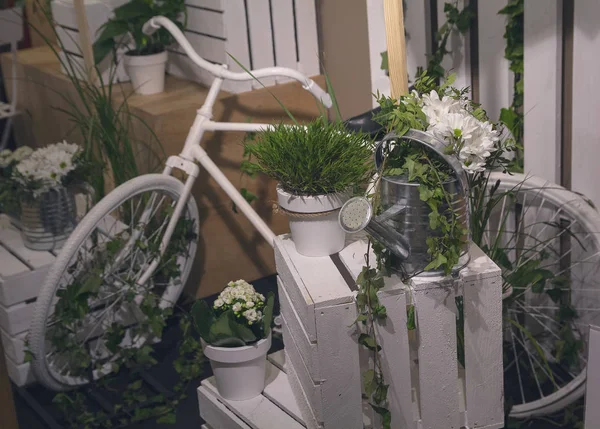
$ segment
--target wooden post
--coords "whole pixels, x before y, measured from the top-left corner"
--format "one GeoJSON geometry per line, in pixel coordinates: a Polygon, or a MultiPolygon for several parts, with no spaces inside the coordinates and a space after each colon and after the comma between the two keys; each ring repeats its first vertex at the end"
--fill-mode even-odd
{"type": "Polygon", "coordinates": [[[388,58],[389,72],[391,84],[391,96],[396,98],[408,93],[408,78],[406,62],[406,51],[404,21],[402,0],[384,0],[384,10],[388,58]]]}
{"type": "Polygon", "coordinates": [[[15,409],[12,395],[11,386],[6,367],[4,351],[1,340],[0,342],[0,429],[18,429],[18,426],[15,409]]]}
{"type": "Polygon", "coordinates": [[[74,5],[77,22],[79,30],[80,46],[84,61],[84,66],[88,82],[93,83],[95,76],[94,71],[95,67],[93,51],[91,39],[89,32],[89,26],[87,21],[84,3],[84,0],[75,0],[74,5]]]}

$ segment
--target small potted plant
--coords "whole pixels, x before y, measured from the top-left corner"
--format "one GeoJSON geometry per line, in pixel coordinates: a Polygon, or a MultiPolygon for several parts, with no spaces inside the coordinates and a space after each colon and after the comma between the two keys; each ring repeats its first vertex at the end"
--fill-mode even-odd
{"type": "Polygon", "coordinates": [[[162,28],[149,36],[143,33],[142,29],[144,24],[150,19],[156,16],[164,16],[174,22],[183,30],[186,13],[185,1],[181,0],[132,0],[114,10],[114,17],[104,24],[101,32],[94,44],[94,55],[96,64],[102,61],[106,56],[113,53],[116,47],[122,44],[129,37],[134,41],[134,46],[125,53],[124,62],[136,93],[146,95],[158,93],[164,91],[166,65],[168,57],[166,48],[173,43],[173,39],[169,32],[162,28]]]}
{"type": "Polygon", "coordinates": [[[289,216],[292,238],[299,253],[308,256],[325,256],[341,251],[345,242],[345,234],[338,224],[337,220],[339,208],[350,198],[355,187],[365,184],[372,171],[372,141],[363,134],[349,132],[341,122],[329,122],[324,118],[319,118],[305,126],[291,126],[282,124],[257,134],[254,141],[246,143],[245,150],[249,158],[242,165],[242,170],[251,175],[258,172],[263,173],[279,181],[277,188],[279,209],[289,216]]]}
{"type": "Polygon", "coordinates": [[[14,212],[18,212],[24,244],[33,250],[50,250],[60,248],[73,230],[79,216],[74,196],[78,193],[94,194],[83,178],[88,175],[91,167],[84,159],[82,151],[78,145],[61,142],[33,151],[28,148],[20,148],[11,155],[3,151],[2,164],[6,164],[4,169],[10,171],[10,175],[3,175],[2,187],[5,191],[2,197],[3,203],[12,208],[14,212]]]}
{"type": "Polygon", "coordinates": [[[257,396],[264,390],[266,365],[266,357],[271,345],[271,329],[274,301],[274,293],[269,293],[267,297],[255,291],[252,285],[243,280],[238,280],[227,285],[211,307],[203,300],[197,301],[192,308],[192,316],[203,343],[204,354],[210,361],[219,393],[223,398],[231,400],[246,400],[257,396]]]}

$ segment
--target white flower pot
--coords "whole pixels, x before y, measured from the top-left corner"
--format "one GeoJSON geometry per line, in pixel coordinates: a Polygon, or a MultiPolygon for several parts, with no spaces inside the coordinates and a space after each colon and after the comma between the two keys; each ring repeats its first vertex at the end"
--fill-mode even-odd
{"type": "Polygon", "coordinates": [[[219,394],[225,399],[238,401],[251,399],[261,394],[265,387],[266,357],[271,345],[271,333],[267,338],[263,339],[252,345],[241,347],[218,347],[204,344],[204,354],[210,361],[219,394]]]}
{"type": "Polygon", "coordinates": [[[149,95],[159,93],[164,91],[165,81],[165,73],[168,56],[167,51],[151,55],[124,55],[124,60],[125,66],[131,80],[136,93],[144,95],[149,95]]]}
{"type": "Polygon", "coordinates": [[[338,252],[343,249],[345,242],[345,233],[338,224],[338,209],[350,198],[350,193],[346,192],[313,196],[299,196],[287,192],[277,185],[278,203],[280,207],[290,212],[298,213],[299,216],[289,215],[289,221],[292,238],[298,253],[306,256],[317,257],[327,256],[338,252]],[[331,212],[327,214],[318,215],[318,213],[331,212]]]}

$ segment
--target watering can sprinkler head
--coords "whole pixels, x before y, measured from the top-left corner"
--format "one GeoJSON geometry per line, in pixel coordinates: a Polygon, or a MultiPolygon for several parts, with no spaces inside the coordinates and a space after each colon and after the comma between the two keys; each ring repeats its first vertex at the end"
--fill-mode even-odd
{"type": "Polygon", "coordinates": [[[398,203],[389,208],[380,215],[376,216],[373,215],[373,207],[366,197],[355,197],[347,201],[340,210],[338,220],[341,227],[346,233],[355,233],[364,230],[375,239],[381,243],[391,252],[403,261],[408,259],[411,253],[410,246],[406,237],[401,234],[391,225],[386,224],[392,219],[405,210],[405,205],[398,203]]]}

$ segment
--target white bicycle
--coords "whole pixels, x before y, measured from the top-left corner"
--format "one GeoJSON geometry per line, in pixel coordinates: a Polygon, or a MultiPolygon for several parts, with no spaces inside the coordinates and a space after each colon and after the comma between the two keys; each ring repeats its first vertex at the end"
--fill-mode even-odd
{"type": "Polygon", "coordinates": [[[38,298],[30,332],[29,347],[34,357],[32,364],[37,381],[50,389],[60,391],[82,385],[118,369],[115,356],[139,348],[161,336],[164,320],[179,297],[188,277],[194,259],[199,230],[199,213],[191,191],[200,170],[199,163],[214,179],[266,240],[273,246],[275,235],[209,157],[200,145],[204,131],[241,131],[254,132],[270,128],[268,124],[224,123],[211,121],[214,103],[225,79],[240,81],[280,76],[296,80],[328,109],[332,104],[330,96],[312,80],[296,70],[278,67],[235,73],[227,70],[226,66],[212,64],[199,56],[176,25],[165,17],[155,17],[145,25],[144,30],[148,35],[162,27],[169,31],[196,65],[212,73],[215,77],[204,103],[198,111],[180,155],[168,157],[163,174],[147,174],[128,181],[107,195],[88,213],[69,238],[47,276],[38,298]],[[184,183],[171,176],[172,170],[181,170],[188,176],[184,183]]]}

